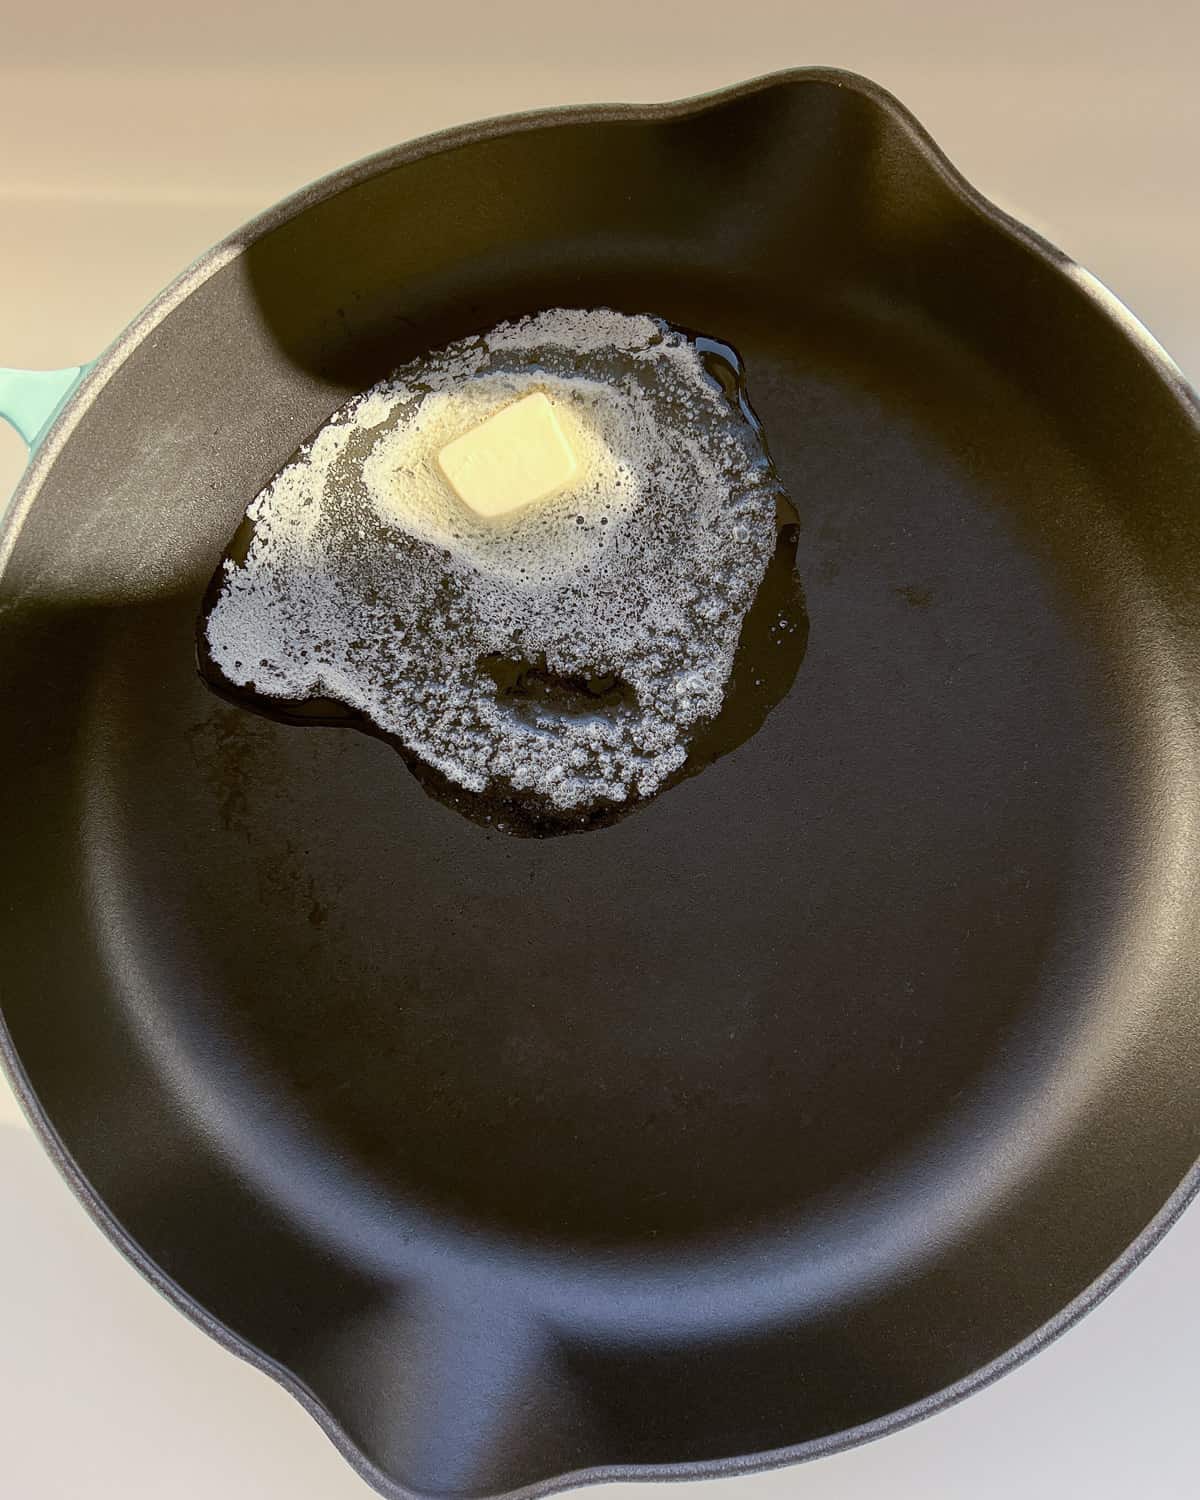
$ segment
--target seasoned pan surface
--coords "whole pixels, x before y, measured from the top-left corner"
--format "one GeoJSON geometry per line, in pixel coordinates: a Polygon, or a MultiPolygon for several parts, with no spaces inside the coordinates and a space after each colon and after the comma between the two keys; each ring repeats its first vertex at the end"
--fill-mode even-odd
{"type": "Polygon", "coordinates": [[[677,105],[568,111],[476,126],[371,159],[300,194],[209,254],[112,348],[49,433],[13,506],[0,605],[8,891],[4,907],[6,1057],[28,1109],[80,1195],[124,1250],[196,1319],[293,1389],[383,1493],[501,1494],[602,1477],[715,1472],[810,1456],[902,1423],[985,1381],[1061,1328],[1139,1257],[1194,1190],[1200,1140],[1199,849],[1200,423],[1194,398],[1160,349],[1085,272],[976,196],[897,103],[861,78],[814,69],[677,105]],[[192,638],[206,583],[249,498],[345,398],[416,352],[553,304],[648,311],[734,345],[801,526],[797,557],[809,618],[808,650],[791,691],[750,741],[619,824],[565,839],[518,840],[478,827],[427,796],[387,744],[344,728],[277,724],[215,697],[197,675],[192,638]]]}

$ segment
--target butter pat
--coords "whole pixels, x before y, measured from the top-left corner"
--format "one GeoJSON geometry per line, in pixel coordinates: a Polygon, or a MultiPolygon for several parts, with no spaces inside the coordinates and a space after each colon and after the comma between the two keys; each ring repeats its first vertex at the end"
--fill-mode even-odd
{"type": "Polygon", "coordinates": [[[489,519],[500,518],[561,491],[577,473],[578,462],[559,423],[553,404],[540,390],[519,399],[442,448],[437,455],[439,467],[461,500],[480,516],[489,519]]]}

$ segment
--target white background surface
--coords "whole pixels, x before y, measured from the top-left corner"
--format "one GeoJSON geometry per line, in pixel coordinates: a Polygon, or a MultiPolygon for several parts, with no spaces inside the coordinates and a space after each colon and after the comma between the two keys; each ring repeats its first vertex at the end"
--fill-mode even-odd
{"type": "MultiPolygon", "coordinates": [[[[549,4],[415,6],[352,0],[330,6],[212,3],[33,7],[0,0],[0,359],[9,365],[60,366],[92,358],[167,280],[224,233],[286,192],[352,158],[446,124],[512,109],[583,100],[672,98],[782,66],[821,62],[863,70],[899,94],[984,192],[1048,234],[1100,276],[1150,325],[1195,382],[1200,376],[1200,9],[1190,0],[1130,5],[894,3],[645,3],[611,0],[576,14],[549,4]]],[[[267,1379],[227,1355],[156,1296],[92,1226],[48,1164],[0,1083],[0,1493],[15,1500],[365,1500],[368,1493],[308,1418],[267,1379]]],[[[997,1497],[1193,1500],[1200,1488],[1200,1207],[1195,1207],[1142,1268],[1081,1325],[1028,1365],[951,1411],[877,1444],[796,1470],[722,1482],[720,1493],[742,1500],[797,1494],[816,1500],[993,1500],[997,1497]]],[[[24,455],[16,435],[0,427],[0,496],[15,483],[24,455]]]]}

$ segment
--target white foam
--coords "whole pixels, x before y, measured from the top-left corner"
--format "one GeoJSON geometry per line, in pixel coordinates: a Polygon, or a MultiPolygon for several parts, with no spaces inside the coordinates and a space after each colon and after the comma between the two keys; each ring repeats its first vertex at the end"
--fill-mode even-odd
{"type": "Polygon", "coordinates": [[[211,658],[230,682],[282,700],[327,696],[349,705],[456,783],[477,792],[501,780],[565,809],[652,793],[685,761],[690,730],[719,711],[742,624],[775,544],[775,484],[762,445],[684,336],[658,320],[601,310],[555,309],[450,346],[404,368],[345,406],[249,506],[255,534],[244,563],[231,569],[206,625],[211,658]],[[434,461],[444,442],[534,388],[548,392],[581,463],[571,488],[499,525],[474,516],[455,496],[434,461]],[[520,659],[568,676],[617,676],[636,693],[636,705],[575,715],[550,704],[507,700],[480,661],[490,657],[520,659]]]}

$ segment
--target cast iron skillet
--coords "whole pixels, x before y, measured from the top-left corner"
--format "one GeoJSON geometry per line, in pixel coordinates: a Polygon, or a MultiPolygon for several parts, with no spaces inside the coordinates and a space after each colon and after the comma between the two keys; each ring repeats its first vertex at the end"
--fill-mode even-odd
{"type": "Polygon", "coordinates": [[[31,1118],[81,1198],[126,1254],[195,1320],[292,1390],[383,1494],[531,1494],[587,1480],[728,1472],[805,1458],[893,1429],[985,1383],[1061,1330],[1144,1254],[1197,1188],[1200,978],[1200,418],[1195,398],[1159,347],[1086,272],[977,196],[894,99],[859,77],[813,69],[666,106],[579,109],[484,123],[385,153],[322,180],[219,246],[161,297],[98,363],[43,442],[10,512],[0,622],[7,883],[4,910],[6,1060],[31,1118]],[[646,310],[734,343],[803,530],[799,553],[812,630],[794,690],[752,741],[612,829],[538,842],[487,832],[427,797],[387,746],[355,731],[275,724],[219,700],[198,680],[191,643],[203,587],[248,498],[345,397],[417,351],[554,303],[646,310]]]}

